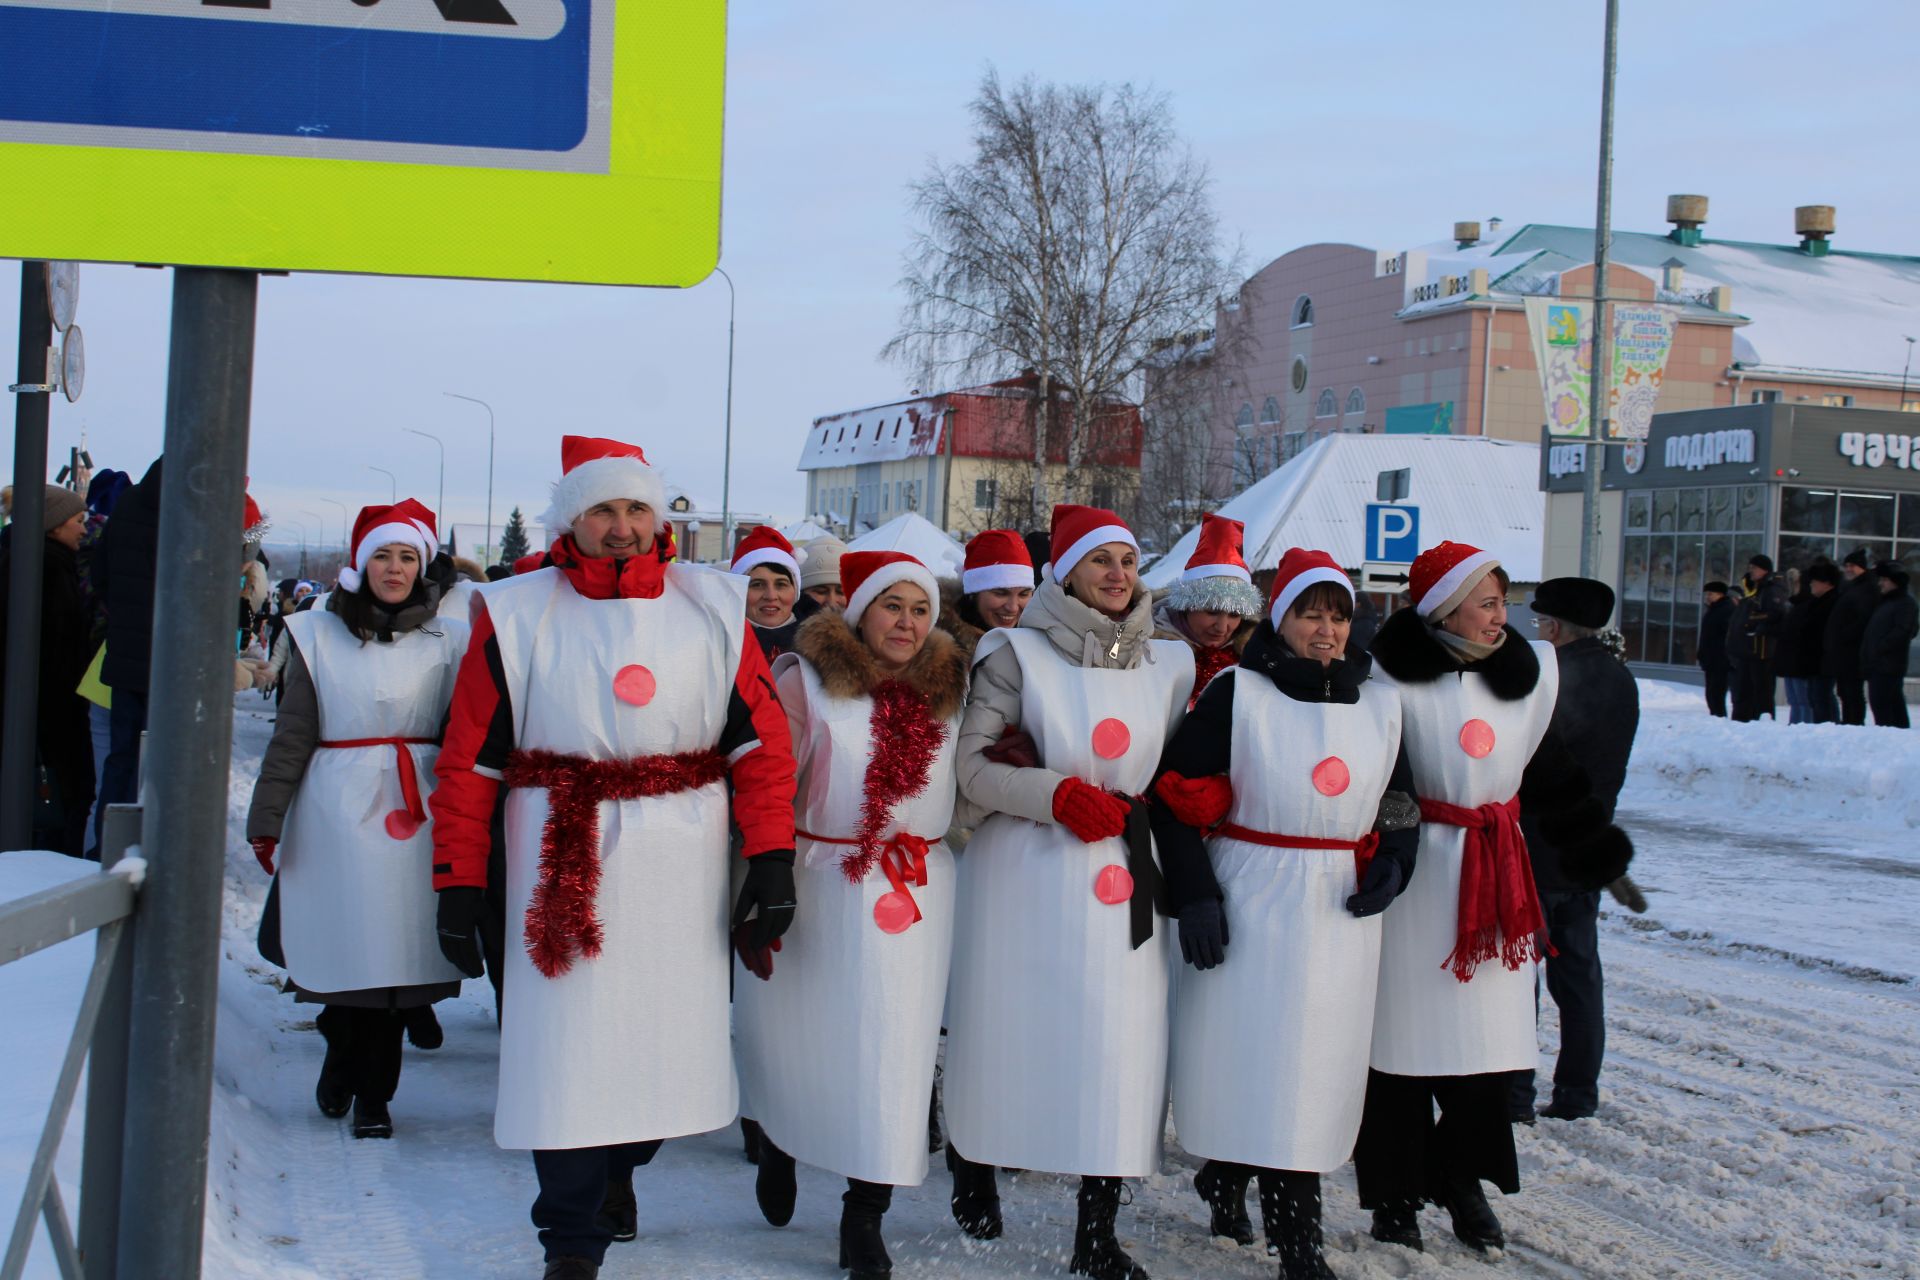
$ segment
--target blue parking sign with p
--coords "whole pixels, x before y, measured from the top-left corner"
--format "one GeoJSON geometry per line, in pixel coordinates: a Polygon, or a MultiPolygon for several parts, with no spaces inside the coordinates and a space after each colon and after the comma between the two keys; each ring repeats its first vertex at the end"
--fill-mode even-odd
{"type": "Polygon", "coordinates": [[[1411,563],[1419,553],[1419,508],[1412,506],[1382,503],[1374,503],[1367,506],[1366,519],[1365,560],[1392,563],[1411,563]]]}

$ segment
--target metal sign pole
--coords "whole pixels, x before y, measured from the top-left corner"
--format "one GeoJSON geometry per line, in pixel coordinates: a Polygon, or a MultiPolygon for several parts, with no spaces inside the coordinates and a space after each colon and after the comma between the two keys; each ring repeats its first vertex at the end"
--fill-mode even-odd
{"type": "Polygon", "coordinates": [[[1614,92],[1617,64],[1618,0],[1607,0],[1603,60],[1603,76],[1594,260],[1593,383],[1583,495],[1580,574],[1591,579],[1599,574],[1601,555],[1601,492],[1610,405],[1613,345],[1607,298],[1611,232],[1611,189],[1613,158],[1614,92]]]}
{"type": "Polygon", "coordinates": [[[47,365],[53,330],[47,294],[47,267],[43,261],[22,262],[12,524],[4,694],[6,712],[0,738],[0,849],[15,850],[32,847],[36,748],[40,627],[43,593],[43,532],[50,400],[47,365]]]}
{"type": "Polygon", "coordinates": [[[231,740],[234,659],[233,604],[239,570],[258,276],[253,272],[179,267],[175,275],[156,580],[142,848],[152,867],[142,893],[136,940],[129,1059],[139,1065],[128,1081],[118,1275],[198,1277],[201,1263],[231,740]]]}

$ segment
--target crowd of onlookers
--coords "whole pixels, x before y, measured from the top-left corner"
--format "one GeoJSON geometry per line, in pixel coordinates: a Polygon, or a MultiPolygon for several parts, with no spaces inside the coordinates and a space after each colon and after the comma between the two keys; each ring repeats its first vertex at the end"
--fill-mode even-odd
{"type": "Polygon", "coordinates": [[[1705,676],[1707,702],[1712,715],[1725,716],[1730,692],[1734,721],[1751,721],[1765,714],[1777,717],[1775,678],[1784,680],[1789,723],[1865,724],[1869,710],[1876,725],[1909,728],[1904,686],[1912,643],[1920,630],[1920,605],[1909,591],[1909,572],[1895,560],[1871,564],[1865,550],[1854,550],[1837,566],[1824,559],[1779,576],[1769,556],[1755,555],[1738,583],[1708,582],[1703,589],[1706,602],[1698,638],[1697,661],[1705,676]]]}

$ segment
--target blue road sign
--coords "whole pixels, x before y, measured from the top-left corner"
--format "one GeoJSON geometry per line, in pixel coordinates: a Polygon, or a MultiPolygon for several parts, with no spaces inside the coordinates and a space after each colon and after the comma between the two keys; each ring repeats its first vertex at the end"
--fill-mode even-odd
{"type": "Polygon", "coordinates": [[[13,139],[76,145],[188,148],[273,154],[606,171],[604,128],[596,128],[595,103],[606,103],[611,73],[612,3],[569,0],[0,0],[0,48],[35,49],[35,56],[10,59],[0,81],[0,120],[14,122],[13,139]],[[38,125],[41,137],[18,132],[38,125]],[[521,153],[521,164],[498,153],[521,153]]]}
{"type": "Polygon", "coordinates": [[[1386,563],[1410,563],[1419,554],[1419,508],[1414,506],[1379,503],[1370,503],[1366,507],[1365,560],[1386,563]]]}

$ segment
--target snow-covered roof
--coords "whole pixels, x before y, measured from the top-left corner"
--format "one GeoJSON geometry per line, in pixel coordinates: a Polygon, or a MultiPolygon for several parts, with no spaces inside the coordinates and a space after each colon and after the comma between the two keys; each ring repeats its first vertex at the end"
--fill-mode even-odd
{"type": "Polygon", "coordinates": [[[848,542],[848,549],[852,551],[901,551],[916,557],[939,577],[959,577],[964,559],[964,549],[954,539],[917,513],[907,512],[848,542]]]}
{"type": "MultiPolygon", "coordinates": [[[[1411,468],[1410,493],[1405,505],[1418,507],[1422,549],[1444,540],[1465,542],[1495,554],[1515,582],[1539,582],[1542,573],[1545,496],[1539,491],[1539,445],[1465,436],[1331,434],[1310,445],[1296,457],[1222,506],[1218,513],[1245,523],[1245,559],[1255,570],[1275,566],[1286,549],[1298,546],[1328,551],[1344,568],[1357,571],[1364,562],[1366,505],[1375,501],[1379,472],[1411,468]]],[[[1196,524],[1142,578],[1157,590],[1175,582],[1199,539],[1196,524]]]]}
{"type": "Polygon", "coordinates": [[[796,469],[802,471],[932,456],[940,446],[941,396],[925,396],[821,417],[814,419],[796,469]]]}

